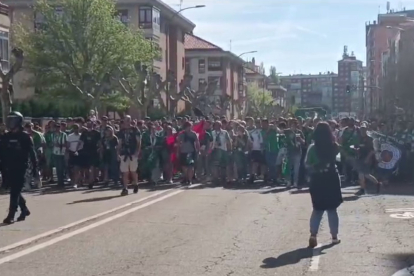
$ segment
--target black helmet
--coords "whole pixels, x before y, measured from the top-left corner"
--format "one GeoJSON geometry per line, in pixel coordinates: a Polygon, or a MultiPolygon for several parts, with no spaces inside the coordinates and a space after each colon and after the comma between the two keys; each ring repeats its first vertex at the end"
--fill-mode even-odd
{"type": "Polygon", "coordinates": [[[19,112],[15,111],[11,111],[13,112],[10,112],[8,116],[7,115],[6,124],[7,128],[11,130],[21,127],[23,123],[24,119],[23,115],[19,112]]]}

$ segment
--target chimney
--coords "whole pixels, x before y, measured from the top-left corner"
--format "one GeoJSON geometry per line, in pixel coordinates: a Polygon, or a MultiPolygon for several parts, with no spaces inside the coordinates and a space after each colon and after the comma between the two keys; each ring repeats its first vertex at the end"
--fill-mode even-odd
{"type": "Polygon", "coordinates": [[[253,56],[252,61],[253,66],[255,66],[255,58],[253,56]]]}

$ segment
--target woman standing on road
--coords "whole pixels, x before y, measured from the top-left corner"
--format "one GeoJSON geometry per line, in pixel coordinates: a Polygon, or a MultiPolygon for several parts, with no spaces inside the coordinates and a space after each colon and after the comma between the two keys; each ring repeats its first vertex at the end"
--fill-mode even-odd
{"type": "Polygon", "coordinates": [[[339,146],[336,142],[329,125],[325,122],[321,122],[317,126],[314,132],[314,144],[310,145],[307,154],[305,162],[307,167],[311,174],[310,192],[313,206],[313,211],[310,220],[310,229],[311,235],[309,241],[309,247],[313,248],[317,246],[317,235],[322,217],[325,211],[327,211],[330,230],[332,237],[332,243],[339,243],[338,234],[339,222],[339,218],[337,213],[337,209],[343,201],[341,191],[340,180],[336,165],[336,157],[339,151],[339,146]]]}

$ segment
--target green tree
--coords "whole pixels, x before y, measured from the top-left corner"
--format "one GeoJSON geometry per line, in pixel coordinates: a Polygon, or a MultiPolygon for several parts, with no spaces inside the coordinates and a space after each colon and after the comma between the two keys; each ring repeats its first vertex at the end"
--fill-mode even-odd
{"type": "Polygon", "coordinates": [[[31,30],[31,26],[18,24],[15,31],[15,43],[25,52],[25,67],[33,77],[28,81],[27,85],[35,87],[42,92],[41,96],[55,97],[64,101],[87,102],[92,108],[99,108],[108,103],[124,105],[126,97],[133,103],[140,103],[139,99],[119,87],[118,79],[122,78],[127,79],[132,83],[140,81],[136,73],[136,64],[150,64],[158,53],[152,43],[144,38],[139,31],[135,31],[127,27],[115,16],[116,12],[114,1],[110,0],[65,0],[59,1],[59,8],[54,1],[40,0],[34,4],[34,13],[42,15],[43,21],[37,25],[36,31],[31,30]]]}
{"type": "Polygon", "coordinates": [[[276,105],[272,96],[271,92],[265,89],[261,88],[255,84],[252,83],[248,85],[246,93],[247,97],[247,115],[254,117],[270,117],[274,116],[277,110],[276,105]]]}
{"type": "Polygon", "coordinates": [[[279,84],[279,74],[278,74],[275,66],[271,66],[270,69],[270,73],[269,77],[271,82],[275,84],[279,84]]]}

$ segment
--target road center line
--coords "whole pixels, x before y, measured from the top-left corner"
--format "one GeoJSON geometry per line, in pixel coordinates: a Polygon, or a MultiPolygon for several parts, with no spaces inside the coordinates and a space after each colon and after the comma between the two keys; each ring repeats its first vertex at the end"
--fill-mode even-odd
{"type": "Polygon", "coordinates": [[[0,259],[0,265],[14,260],[42,249],[62,241],[90,230],[117,219],[125,216],[136,211],[147,207],[161,201],[174,196],[185,191],[186,190],[179,190],[174,192],[173,192],[166,195],[143,204],[114,215],[105,219],[96,222],[63,235],[57,237],[47,241],[33,246],[28,248],[6,257],[0,259]]]}
{"type": "Polygon", "coordinates": [[[319,268],[320,257],[322,248],[322,244],[318,244],[318,246],[313,249],[313,252],[312,257],[310,261],[310,264],[309,271],[313,272],[318,270],[319,268]]]}
{"type": "Polygon", "coordinates": [[[17,248],[34,242],[41,239],[46,238],[53,235],[82,224],[96,219],[117,211],[123,209],[141,202],[158,196],[176,189],[173,188],[153,194],[147,197],[139,199],[118,207],[112,209],[83,219],[55,229],[35,236],[18,242],[4,247],[0,248],[0,254],[5,253],[9,251],[17,248]]]}

